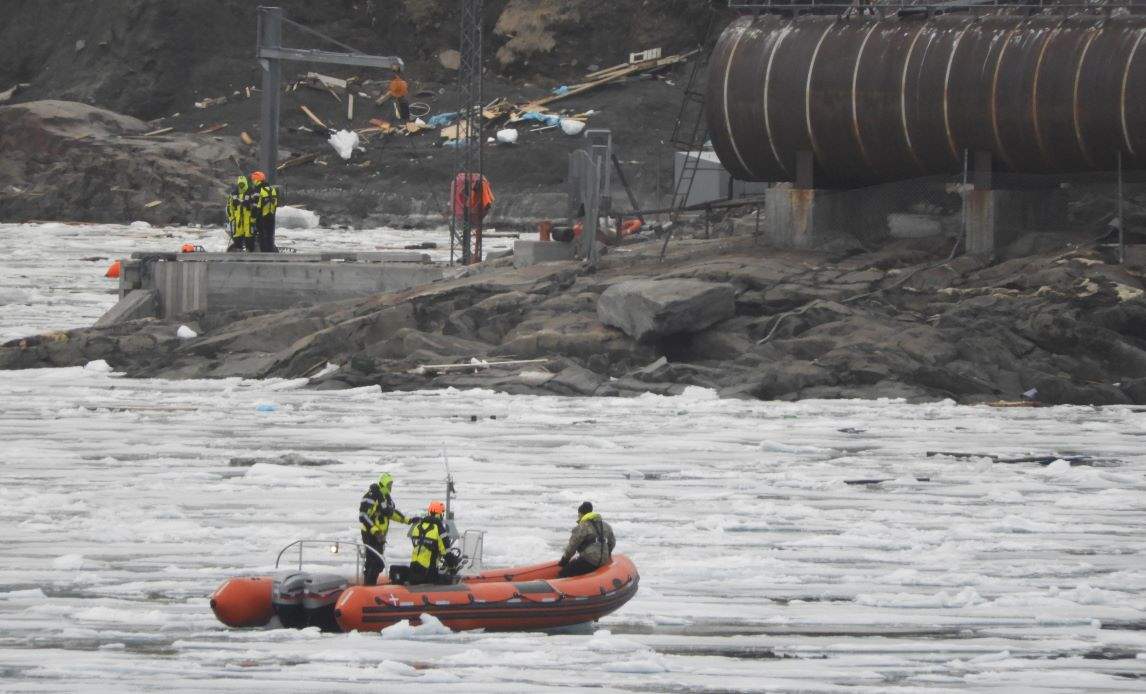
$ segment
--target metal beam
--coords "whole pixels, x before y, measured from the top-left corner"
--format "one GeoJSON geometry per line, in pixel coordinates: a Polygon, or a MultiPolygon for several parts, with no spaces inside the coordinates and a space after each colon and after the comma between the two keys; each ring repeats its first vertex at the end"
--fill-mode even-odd
{"type": "MultiPolygon", "coordinates": [[[[263,72],[262,89],[260,149],[259,163],[260,169],[266,174],[268,184],[274,184],[277,177],[278,142],[281,98],[281,60],[266,57],[262,61],[263,72]]],[[[282,41],[282,27],[283,13],[280,7],[259,7],[259,53],[280,48],[282,41]]]]}
{"type": "Polygon", "coordinates": [[[343,53],[311,49],[282,48],[266,47],[259,47],[257,57],[261,59],[293,60],[303,62],[324,63],[362,67],[386,69],[400,69],[404,66],[404,62],[396,56],[377,56],[365,54],[343,53]]]}

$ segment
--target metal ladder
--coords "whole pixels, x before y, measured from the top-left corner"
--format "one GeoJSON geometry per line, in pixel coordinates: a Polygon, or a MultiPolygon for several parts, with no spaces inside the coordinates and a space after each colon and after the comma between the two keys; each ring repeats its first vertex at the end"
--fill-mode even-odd
{"type": "MultiPolygon", "coordinates": [[[[708,58],[704,51],[716,21],[716,8],[710,4],[699,44],[697,59],[692,63],[687,81],[684,85],[680,109],[669,141],[675,151],[683,149],[686,154],[679,177],[675,182],[670,207],[675,211],[671,214],[675,219],[676,211],[686,207],[700,163],[700,154],[707,136],[704,107],[705,95],[697,86],[697,78],[701,71],[707,67],[708,58]]],[[[663,259],[672,235],[670,226],[659,256],[663,259]]]]}

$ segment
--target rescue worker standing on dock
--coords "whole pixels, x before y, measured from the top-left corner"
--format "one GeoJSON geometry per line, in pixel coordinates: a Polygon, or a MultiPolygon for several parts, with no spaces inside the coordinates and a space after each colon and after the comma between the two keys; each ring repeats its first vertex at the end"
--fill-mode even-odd
{"type": "Polygon", "coordinates": [[[253,188],[251,194],[252,213],[254,218],[258,250],[262,252],[273,253],[278,251],[275,242],[276,213],[279,202],[279,195],[278,186],[267,185],[265,172],[255,171],[250,176],[253,188]]]}
{"type": "Polygon", "coordinates": [[[362,540],[364,544],[377,552],[377,556],[372,552],[366,552],[364,571],[364,585],[374,585],[384,566],[384,562],[381,558],[383,554],[390,522],[393,521],[404,524],[408,523],[406,516],[396,509],[391,493],[393,478],[389,472],[383,472],[376,483],[372,483],[360,503],[360,512],[359,516],[362,540]]]}
{"type": "Polygon", "coordinates": [[[410,584],[437,583],[440,577],[439,567],[449,551],[451,539],[444,526],[443,516],[445,512],[445,505],[440,501],[432,501],[427,507],[427,516],[412,523],[409,533],[413,547],[409,570],[405,580],[410,584]]]}
{"type": "Polygon", "coordinates": [[[251,252],[257,250],[253,233],[252,216],[250,201],[250,183],[247,176],[238,176],[236,184],[228,198],[226,211],[229,233],[232,241],[226,252],[235,252],[244,250],[251,252]]]}
{"type": "Polygon", "coordinates": [[[560,570],[558,577],[571,577],[591,572],[611,562],[611,554],[615,547],[615,538],[611,526],[602,519],[599,513],[594,512],[591,502],[585,500],[578,509],[578,522],[572,532],[564,552],[559,562],[560,570]],[[577,559],[572,558],[577,553],[577,559]]]}

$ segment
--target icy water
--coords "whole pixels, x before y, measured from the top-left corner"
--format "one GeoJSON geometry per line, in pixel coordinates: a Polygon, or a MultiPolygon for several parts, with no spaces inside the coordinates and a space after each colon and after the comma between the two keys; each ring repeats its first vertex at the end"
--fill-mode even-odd
{"type": "MultiPolygon", "coordinates": [[[[1146,687],[1146,468],[1144,415],[1128,407],[1019,410],[859,401],[784,403],[721,401],[700,389],[678,398],[592,399],[505,396],[484,391],[383,394],[374,389],[310,393],[293,381],[168,381],[122,379],[97,362],[85,368],[0,372],[0,691],[400,691],[420,685],[461,692],[534,691],[559,688],[651,692],[752,691],[1143,691],[1146,687]],[[627,606],[580,634],[460,634],[400,625],[380,634],[327,635],[312,631],[231,630],[215,622],[206,598],[228,575],[269,572],[280,547],[297,538],[354,538],[357,501],[365,487],[383,468],[395,473],[398,508],[412,513],[442,494],[444,449],[458,483],[457,511],[462,528],[485,528],[487,565],[535,562],[558,557],[580,501],[592,498],[641,572],[641,590],[627,606]],[[988,458],[928,457],[926,451],[1090,455],[1094,465],[995,463],[988,458]],[[306,466],[231,461],[285,453],[336,462],[306,466]]],[[[0,335],[87,324],[113,300],[100,263],[79,258],[182,243],[190,232],[135,229],[0,225],[0,335]]],[[[398,531],[387,554],[400,561],[406,549],[398,531]]],[[[360,234],[363,247],[387,242],[381,231],[360,234]]]]}

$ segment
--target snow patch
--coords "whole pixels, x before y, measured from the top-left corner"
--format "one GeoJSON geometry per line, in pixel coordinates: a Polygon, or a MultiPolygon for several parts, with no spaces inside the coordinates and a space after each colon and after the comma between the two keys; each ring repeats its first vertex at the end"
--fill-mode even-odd
{"type": "Polygon", "coordinates": [[[198,336],[196,332],[186,325],[180,325],[176,332],[176,336],[180,339],[192,339],[198,336]]]}
{"type": "Polygon", "coordinates": [[[415,640],[453,634],[451,630],[441,623],[439,619],[432,615],[423,613],[419,618],[421,624],[414,626],[407,619],[384,629],[380,632],[383,639],[392,640],[415,640]]]}

